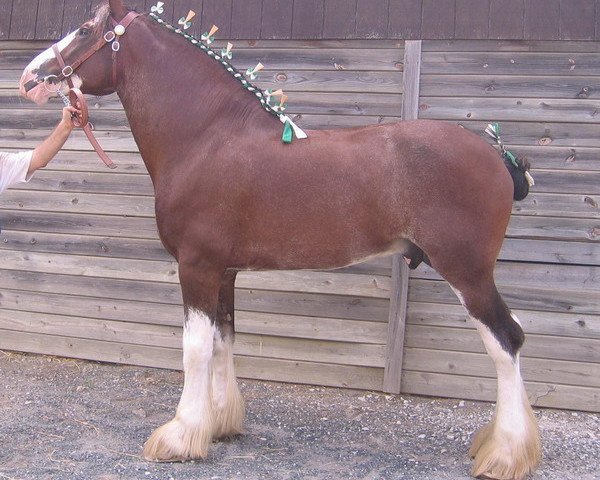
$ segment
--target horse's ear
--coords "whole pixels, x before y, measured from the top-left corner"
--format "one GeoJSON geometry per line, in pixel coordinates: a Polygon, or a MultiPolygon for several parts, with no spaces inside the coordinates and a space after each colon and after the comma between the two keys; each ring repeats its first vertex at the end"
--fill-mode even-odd
{"type": "Polygon", "coordinates": [[[120,21],[127,13],[127,10],[123,4],[123,0],[109,0],[110,11],[113,17],[116,21],[120,21]]]}

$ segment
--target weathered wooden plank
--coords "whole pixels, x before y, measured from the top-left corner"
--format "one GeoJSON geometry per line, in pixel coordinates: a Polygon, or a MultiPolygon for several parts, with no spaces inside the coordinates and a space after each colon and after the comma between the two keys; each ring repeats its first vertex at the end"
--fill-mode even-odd
{"type": "Polygon", "coordinates": [[[389,14],[388,36],[391,38],[414,39],[421,39],[422,11],[422,0],[390,0],[389,14]]]}
{"type": "Polygon", "coordinates": [[[323,35],[323,29],[325,2],[324,0],[304,0],[302,3],[294,2],[293,9],[292,38],[297,39],[320,39],[323,35]]]}
{"type": "Polygon", "coordinates": [[[593,148],[578,147],[574,148],[547,146],[519,146],[519,154],[528,157],[533,163],[535,169],[569,170],[588,171],[596,171],[600,170],[600,163],[597,158],[600,158],[600,150],[593,148]]]}
{"type": "MultiPolygon", "coordinates": [[[[47,293],[3,288],[0,294],[0,306],[3,312],[11,310],[28,313],[49,314],[74,317],[81,317],[122,322],[128,322],[135,328],[142,329],[144,324],[177,327],[183,326],[183,305],[154,303],[150,305],[145,301],[125,300],[63,294],[47,293]]],[[[236,327],[239,327],[238,317],[236,313],[236,327]]],[[[260,315],[253,312],[252,315],[260,315]]]]}
{"type": "Polygon", "coordinates": [[[12,11],[12,0],[7,0],[6,6],[3,10],[2,15],[0,15],[0,41],[8,40],[10,31],[12,11]]]}
{"type": "Polygon", "coordinates": [[[263,335],[235,334],[234,353],[238,355],[280,359],[284,360],[305,361],[332,364],[383,368],[385,361],[385,346],[381,345],[325,341],[294,338],[278,337],[263,335]]]}
{"type": "MultiPolygon", "coordinates": [[[[287,92],[350,92],[363,94],[367,92],[372,93],[391,93],[398,94],[403,92],[402,77],[402,71],[398,70],[394,72],[390,71],[380,72],[338,70],[333,72],[321,70],[289,70],[283,71],[266,69],[256,84],[262,88],[282,88],[287,92]]],[[[403,53],[400,49],[397,55],[400,59],[403,53]]]]}
{"type": "MultiPolygon", "coordinates": [[[[591,315],[600,315],[600,305],[598,304],[596,292],[580,292],[575,290],[547,289],[541,289],[534,286],[519,287],[503,286],[500,291],[506,303],[513,309],[532,310],[536,311],[591,315]]],[[[446,282],[438,281],[411,279],[409,286],[409,302],[428,302],[444,304],[458,304],[458,299],[446,282]]]]}
{"type": "Polygon", "coordinates": [[[101,193],[153,196],[154,190],[150,177],[146,174],[130,174],[83,172],[57,172],[42,170],[35,174],[28,183],[15,185],[13,188],[17,190],[27,190],[80,193],[101,193]]]}
{"type": "Polygon", "coordinates": [[[517,238],[530,238],[534,239],[543,238],[563,239],[575,241],[581,240],[586,241],[598,241],[600,238],[600,225],[597,221],[589,219],[549,218],[545,217],[513,217],[509,226],[508,235],[517,238]]]}
{"type": "Polygon", "coordinates": [[[181,348],[182,326],[171,326],[152,324],[144,324],[118,321],[100,320],[86,316],[68,316],[46,312],[38,313],[3,309],[0,315],[0,331],[7,330],[18,332],[99,340],[121,344],[127,344],[144,345],[171,348],[181,348]]]}
{"type": "Polygon", "coordinates": [[[564,265],[575,264],[600,266],[600,244],[596,242],[565,242],[534,240],[506,239],[499,256],[499,260],[505,260],[527,262],[559,263],[564,265]]]}
{"type": "Polygon", "coordinates": [[[524,0],[490,0],[490,26],[489,37],[501,39],[522,39],[524,26],[524,0]]]}
{"type": "Polygon", "coordinates": [[[356,7],[356,37],[369,39],[374,38],[386,38],[388,29],[388,24],[389,0],[357,0],[356,7]]]}
{"type": "Polygon", "coordinates": [[[391,393],[400,393],[401,385],[404,346],[405,340],[406,317],[408,298],[409,272],[406,265],[400,255],[393,255],[392,282],[392,286],[390,298],[390,309],[388,325],[386,357],[385,365],[383,391],[391,393]]]}
{"type": "Polygon", "coordinates": [[[588,219],[564,218],[512,216],[509,225],[507,232],[507,236],[515,238],[546,239],[559,239],[571,241],[596,241],[600,240],[600,221],[588,219]]]}
{"type": "Polygon", "coordinates": [[[423,54],[423,74],[506,75],[554,75],[577,76],[596,76],[600,66],[600,60],[597,55],[589,53],[565,53],[493,52],[443,52],[431,51],[423,54]]]}
{"type": "Polygon", "coordinates": [[[92,17],[90,1],[69,0],[65,0],[66,6],[63,13],[61,37],[63,37],[77,28],[83,23],[92,17]]]}
{"type": "Polygon", "coordinates": [[[33,191],[10,189],[3,193],[0,203],[0,207],[8,209],[21,210],[31,210],[51,212],[74,213],[86,213],[102,215],[113,215],[123,217],[129,216],[154,217],[154,197],[116,195],[103,195],[80,193],[46,192],[42,195],[33,191]]]}
{"type": "MultiPolygon", "coordinates": [[[[159,239],[122,238],[109,236],[69,235],[51,233],[7,231],[3,224],[3,231],[0,235],[0,250],[10,250],[24,252],[51,253],[58,253],[72,255],[80,255],[147,260],[172,261],[172,257],[168,254],[159,239]]],[[[131,235],[136,233],[132,228],[131,235]]],[[[97,233],[90,229],[89,233],[97,233]]]]}
{"type": "Polygon", "coordinates": [[[64,6],[64,0],[53,0],[52,2],[44,1],[38,3],[36,24],[35,29],[35,39],[43,39],[56,40],[62,38],[63,12],[69,9],[64,6]]]}
{"type": "MultiPolygon", "coordinates": [[[[520,148],[520,146],[533,146],[584,147],[600,148],[600,140],[596,133],[599,126],[591,124],[553,123],[539,122],[503,122],[501,126],[503,142],[510,147],[520,148]]],[[[459,124],[482,136],[488,122],[461,121],[459,124]]]]}
{"type": "Polygon", "coordinates": [[[383,370],[378,368],[335,365],[251,357],[236,357],[235,365],[238,377],[243,378],[300,383],[336,387],[372,390],[381,390],[383,370]]]}
{"type": "Polygon", "coordinates": [[[66,214],[55,212],[45,212],[0,210],[0,220],[2,224],[2,230],[7,232],[1,238],[18,231],[37,233],[59,233],[64,234],[87,235],[91,234],[99,236],[123,237],[149,239],[158,239],[155,217],[110,216],[103,213],[97,214],[84,213],[80,214],[66,214]]]}
{"type": "MultiPolygon", "coordinates": [[[[553,289],[562,291],[573,290],[593,292],[600,291],[600,268],[593,266],[581,266],[573,265],[568,268],[558,265],[532,263],[527,265],[511,262],[497,262],[495,270],[495,276],[496,284],[502,287],[525,287],[534,285],[540,289],[553,289]]],[[[420,279],[441,280],[441,276],[432,268],[423,264],[419,269],[411,271],[411,278],[420,279]]]]}
{"type": "Polygon", "coordinates": [[[600,76],[578,77],[556,76],[524,76],[518,75],[504,76],[482,75],[457,75],[424,75],[421,79],[421,89],[423,97],[451,96],[462,97],[509,98],[552,98],[573,99],[600,98],[600,76]]]}
{"type": "MultiPolygon", "coordinates": [[[[105,258],[88,256],[76,256],[61,254],[51,254],[2,250],[2,268],[10,270],[24,270],[34,272],[110,278],[132,280],[143,279],[147,281],[174,283],[178,282],[176,261],[167,261],[105,258]]],[[[238,288],[247,288],[312,293],[324,293],[381,298],[389,298],[390,286],[389,277],[382,276],[327,272],[291,271],[280,271],[276,272],[240,272],[236,284],[238,288]]]]}
{"type": "MultiPolygon", "coordinates": [[[[402,70],[380,72],[343,70],[332,71],[324,70],[282,70],[264,69],[255,84],[263,89],[270,88],[283,88],[287,91],[351,92],[362,93],[402,93],[402,70]]],[[[108,97],[99,104],[94,97],[90,97],[97,104],[92,113],[95,128],[102,129],[105,116],[99,115],[107,110],[121,109],[121,105],[116,102],[107,102],[108,97]]],[[[0,89],[9,89],[17,96],[16,90],[22,71],[18,70],[0,70],[0,89]]],[[[51,102],[50,108],[36,107],[26,102],[22,102],[20,106],[13,108],[19,108],[19,114],[26,109],[29,114],[49,115],[48,110],[52,111],[52,121],[56,120],[58,102],[51,102]]],[[[110,125],[117,128],[126,125],[125,117],[123,113],[110,119],[114,123],[110,125]]],[[[9,105],[7,101],[0,104],[0,108],[9,105]]],[[[399,49],[398,58],[402,58],[403,50],[399,49]]],[[[10,112],[5,110],[5,115],[10,112]]],[[[12,105],[8,108],[13,109],[12,105]]]]}
{"type": "Polygon", "coordinates": [[[583,171],[575,172],[563,171],[539,170],[535,169],[534,173],[536,180],[539,180],[536,190],[541,193],[581,193],[595,195],[600,193],[600,172],[590,171],[583,171]]]}
{"type": "MultiPolygon", "coordinates": [[[[513,309],[520,321],[526,334],[551,335],[557,337],[570,337],[594,339],[600,339],[600,317],[596,315],[590,315],[532,311],[513,309]]],[[[454,305],[417,302],[412,302],[408,304],[407,319],[408,324],[474,329],[474,324],[469,319],[465,308],[458,304],[454,305]]]]}
{"type": "MultiPolygon", "coordinates": [[[[138,280],[134,281],[93,277],[80,277],[61,274],[51,274],[11,270],[0,270],[0,288],[25,291],[33,291],[44,295],[51,294],[73,297],[83,297],[82,302],[89,298],[91,307],[97,311],[109,300],[119,307],[119,301],[145,302],[145,309],[154,309],[155,305],[182,305],[180,290],[178,284],[160,284],[138,280]]],[[[336,295],[289,292],[265,291],[237,288],[236,293],[236,306],[239,310],[265,313],[282,314],[380,322],[387,323],[389,310],[389,299],[336,295]]],[[[120,308],[124,308],[122,302],[120,308]]]]}
{"type": "MultiPolygon", "coordinates": [[[[45,313],[41,314],[8,310],[3,310],[0,316],[0,331],[5,330],[54,336],[61,336],[106,341],[124,344],[146,345],[170,348],[181,348],[182,327],[178,327],[103,320],[97,320],[87,317],[65,316],[45,313]]],[[[383,345],[327,341],[327,340],[294,339],[269,335],[256,335],[237,332],[234,353],[238,355],[273,358],[374,367],[383,367],[385,350],[383,345]]]]}
{"type": "Polygon", "coordinates": [[[232,6],[231,35],[232,39],[254,39],[260,37],[262,0],[233,0],[232,6]]]}
{"type": "Polygon", "coordinates": [[[296,271],[271,271],[267,272],[240,272],[237,277],[236,286],[240,288],[315,293],[325,293],[388,299],[390,294],[390,278],[385,276],[349,274],[345,273],[296,271]]]}
{"type": "Polygon", "coordinates": [[[430,52],[434,51],[441,52],[536,52],[540,53],[543,52],[555,54],[560,52],[572,54],[573,53],[598,53],[600,50],[600,46],[597,42],[575,41],[566,42],[546,41],[535,41],[531,40],[527,41],[513,40],[488,40],[475,42],[471,40],[452,39],[454,40],[427,40],[423,42],[423,52],[430,52]]]}
{"type": "MultiPolygon", "coordinates": [[[[6,104],[0,104],[0,110],[2,113],[0,117],[0,128],[5,129],[37,129],[52,130],[59,123],[61,116],[61,111],[56,109],[48,110],[35,108],[33,104],[25,103],[21,103],[19,107],[14,108],[6,104]]],[[[94,126],[95,132],[105,130],[119,130],[129,132],[130,130],[126,117],[125,112],[121,110],[99,111],[91,111],[90,118],[94,126]]]]}
{"type": "MultiPolygon", "coordinates": [[[[0,333],[0,349],[16,350],[94,360],[164,368],[181,369],[181,351],[177,349],[132,345],[56,336],[48,337],[44,335],[5,331],[0,333]]],[[[292,381],[296,383],[306,383],[348,388],[358,388],[376,390],[381,388],[383,370],[377,368],[336,365],[326,365],[310,362],[304,362],[258,358],[236,357],[236,369],[238,377],[280,381],[292,381]]]]}
{"type": "Polygon", "coordinates": [[[292,27],[293,0],[263,0],[261,34],[261,38],[276,39],[283,39],[291,37],[292,27]]]}
{"type": "Polygon", "coordinates": [[[420,118],[429,119],[454,120],[495,120],[500,122],[515,121],[542,122],[600,123],[600,99],[579,99],[571,100],[538,98],[534,99],[520,98],[515,99],[482,97],[478,98],[452,97],[432,97],[422,96],[419,100],[420,118]]]}
{"type": "Polygon", "coordinates": [[[592,195],[576,195],[558,194],[530,193],[527,198],[513,206],[513,213],[525,215],[560,216],[571,217],[600,218],[600,197],[592,195]]]}
{"type": "MultiPolygon", "coordinates": [[[[496,370],[490,357],[486,354],[478,354],[463,352],[455,352],[410,348],[406,349],[404,368],[407,370],[436,373],[473,376],[496,379],[496,370]]],[[[600,377],[597,373],[600,366],[596,363],[573,362],[544,359],[522,358],[520,364],[523,378],[528,381],[599,388],[600,384],[600,377]]]]}
{"type": "MultiPolygon", "coordinates": [[[[600,363],[600,340],[568,337],[553,337],[546,335],[529,334],[521,352],[521,358],[525,357],[554,360],[561,360],[579,362],[600,363]],[[558,344],[562,345],[560,349],[556,348],[558,344]]],[[[414,325],[407,325],[405,340],[405,346],[409,347],[436,350],[445,350],[476,353],[485,353],[485,349],[478,332],[470,329],[460,329],[414,325]]]]}
{"type": "MultiPolygon", "coordinates": [[[[463,398],[482,401],[496,401],[496,380],[478,377],[406,371],[403,384],[402,391],[409,394],[463,398]]],[[[549,383],[525,382],[529,397],[534,407],[544,407],[596,411],[600,410],[600,393],[597,388],[592,388],[558,385],[549,383]]]]}
{"type": "Polygon", "coordinates": [[[489,34],[489,18],[490,4],[489,0],[456,0],[456,12],[454,38],[461,39],[487,39],[489,34]]]}
{"type": "Polygon", "coordinates": [[[561,39],[566,40],[593,40],[596,28],[594,14],[597,7],[597,1],[594,5],[594,0],[561,0],[561,12],[560,21],[561,39]]]}
{"type": "Polygon", "coordinates": [[[355,35],[356,25],[356,2],[349,2],[345,0],[328,0],[325,4],[323,26],[323,38],[333,39],[334,38],[350,38],[355,35]]]}
{"type": "Polygon", "coordinates": [[[524,23],[524,39],[531,40],[556,40],[560,38],[560,0],[525,0],[524,23]]]}
{"type": "MultiPolygon", "coordinates": [[[[32,231],[23,232],[7,230],[5,225],[1,237],[0,250],[16,250],[24,252],[30,252],[61,253],[73,255],[88,255],[118,258],[146,259],[151,260],[171,261],[172,257],[165,250],[155,234],[150,235],[150,239],[139,238],[139,233],[131,226],[127,232],[119,232],[120,237],[108,236],[98,236],[96,231],[89,228],[84,232],[89,235],[70,235],[32,231]],[[133,237],[125,237],[126,233],[133,237]]],[[[391,262],[388,256],[343,268],[334,270],[338,273],[351,273],[367,275],[390,275],[391,262]]]]}
{"type": "Polygon", "coordinates": [[[232,0],[203,0],[202,19],[202,30],[198,33],[202,34],[204,32],[209,31],[213,24],[219,27],[218,35],[222,38],[230,38],[231,34],[232,10],[232,0]]]}
{"type": "Polygon", "coordinates": [[[454,38],[455,30],[455,9],[456,7],[455,0],[423,0],[421,36],[425,39],[454,38]]]}
{"type": "MultiPolygon", "coordinates": [[[[256,65],[258,60],[271,70],[302,70],[306,69],[315,70],[326,70],[337,69],[375,71],[394,71],[399,69],[398,60],[397,42],[388,42],[376,50],[376,56],[373,52],[373,48],[347,48],[344,44],[337,43],[328,48],[323,47],[315,48],[314,43],[306,42],[306,48],[298,49],[291,46],[289,42],[285,42],[285,47],[273,48],[262,47],[248,48],[235,48],[235,66],[241,69],[256,65]],[[342,49],[335,47],[343,45],[342,49]]],[[[0,54],[0,70],[22,70],[39,51],[17,50],[2,50],[0,54]]]]}
{"type": "Polygon", "coordinates": [[[386,341],[387,328],[385,323],[331,318],[274,314],[258,312],[236,311],[235,316],[235,327],[237,332],[295,338],[313,339],[344,342],[383,345],[386,341]]]}
{"type": "Polygon", "coordinates": [[[35,31],[38,6],[38,0],[12,0],[12,11],[9,38],[21,40],[24,39],[30,40],[35,38],[35,31]]]}
{"type": "MultiPolygon", "coordinates": [[[[0,144],[4,147],[15,148],[20,149],[33,148],[46,138],[52,132],[49,130],[32,130],[2,129],[0,132],[0,144]]],[[[133,152],[137,152],[138,148],[130,132],[113,130],[115,131],[96,131],[95,135],[102,147],[108,152],[114,151],[133,152]]],[[[73,132],[65,145],[66,149],[87,150],[91,150],[92,148],[84,133],[78,130],[73,132]]]]}

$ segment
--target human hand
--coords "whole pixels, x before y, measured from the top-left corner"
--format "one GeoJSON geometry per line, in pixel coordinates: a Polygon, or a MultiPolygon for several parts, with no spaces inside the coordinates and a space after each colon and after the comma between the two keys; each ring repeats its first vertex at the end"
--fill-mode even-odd
{"type": "Polygon", "coordinates": [[[61,124],[71,130],[74,128],[73,119],[73,115],[77,116],[81,114],[80,110],[72,106],[63,107],[62,114],[61,124]]]}

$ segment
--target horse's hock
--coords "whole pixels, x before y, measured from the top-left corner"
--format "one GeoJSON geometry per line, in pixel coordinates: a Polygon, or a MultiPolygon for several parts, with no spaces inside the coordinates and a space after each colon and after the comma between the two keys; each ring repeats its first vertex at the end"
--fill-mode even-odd
{"type": "MultiPolygon", "coordinates": [[[[600,362],[599,273],[598,199],[600,180],[598,121],[600,71],[597,42],[413,41],[386,40],[235,42],[235,63],[244,69],[267,57],[266,70],[257,82],[262,88],[284,88],[290,97],[289,108],[304,129],[377,124],[413,117],[451,121],[481,134],[489,121],[500,121],[505,142],[532,160],[537,184],[524,202],[516,204],[495,274],[501,291],[523,324],[527,337],[520,363],[532,405],[600,411],[598,366],[600,362]]],[[[0,348],[167,368],[181,368],[181,305],[176,266],[158,241],[154,219],[153,189],[137,151],[118,98],[114,95],[93,100],[92,118],[99,140],[120,168],[113,173],[103,169],[82,134],[76,133],[49,168],[1,197],[0,348]]],[[[329,272],[268,272],[239,274],[236,285],[236,368],[240,377],[493,401],[495,397],[495,370],[456,296],[432,269],[422,266],[408,274],[397,259],[388,258],[329,272]]],[[[16,82],[31,57],[50,44],[0,38],[1,150],[33,148],[56,122],[56,104],[38,111],[19,101],[16,82]]]]}

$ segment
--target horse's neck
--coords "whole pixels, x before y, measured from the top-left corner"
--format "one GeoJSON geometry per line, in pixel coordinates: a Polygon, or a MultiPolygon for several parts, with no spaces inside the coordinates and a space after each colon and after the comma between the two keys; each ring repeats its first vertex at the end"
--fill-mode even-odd
{"type": "Polygon", "coordinates": [[[281,126],[278,120],[263,109],[257,99],[243,88],[220,64],[180,37],[162,28],[152,28],[154,34],[146,39],[130,42],[124,74],[118,93],[125,108],[134,137],[153,180],[171,162],[190,161],[189,155],[207,156],[215,142],[233,141],[244,136],[277,135],[281,126]]]}

